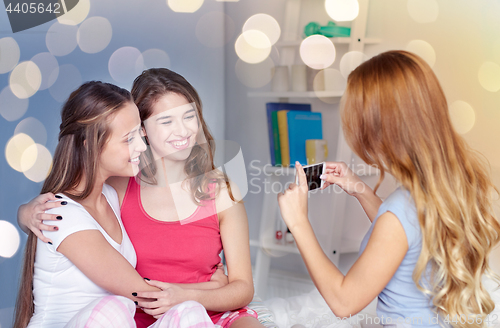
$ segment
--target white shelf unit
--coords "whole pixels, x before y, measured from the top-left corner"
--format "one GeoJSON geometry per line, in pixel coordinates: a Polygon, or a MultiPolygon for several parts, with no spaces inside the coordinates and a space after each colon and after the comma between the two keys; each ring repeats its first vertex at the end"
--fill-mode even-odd
{"type": "MultiPolygon", "coordinates": [[[[278,212],[277,194],[272,192],[264,195],[261,217],[259,240],[251,240],[250,245],[258,248],[254,274],[256,293],[265,300],[271,260],[274,256],[280,256],[291,253],[300,254],[295,244],[288,245],[276,244],[274,237],[275,222],[278,212]]],[[[347,193],[340,193],[333,196],[333,201],[325,202],[324,206],[327,213],[331,213],[329,219],[329,237],[324,248],[326,254],[334,264],[338,266],[340,253],[350,253],[359,251],[359,240],[342,239],[343,222],[347,198],[347,193]]],[[[281,40],[277,44],[280,49],[280,65],[294,65],[296,53],[301,42],[296,36],[303,34],[299,30],[299,22],[302,0],[286,0],[285,22],[281,40]]],[[[347,38],[330,38],[334,43],[350,45],[348,51],[356,51],[363,52],[364,45],[380,43],[379,39],[365,37],[366,24],[369,0],[359,0],[359,15],[351,24],[351,36],[347,38]]],[[[281,101],[286,101],[290,98],[318,98],[339,97],[343,95],[344,90],[333,91],[281,92],[248,92],[247,97],[277,98],[281,101]]],[[[350,163],[353,158],[353,153],[347,145],[341,130],[339,130],[336,156],[336,160],[350,163]]],[[[278,182],[280,177],[277,173],[283,170],[290,175],[294,175],[294,168],[269,167],[263,169],[270,184],[278,182]]]]}

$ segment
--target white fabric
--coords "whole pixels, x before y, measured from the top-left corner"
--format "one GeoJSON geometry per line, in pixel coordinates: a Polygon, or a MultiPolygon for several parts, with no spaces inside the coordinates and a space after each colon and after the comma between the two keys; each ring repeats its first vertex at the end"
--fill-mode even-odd
{"type": "MultiPolygon", "coordinates": [[[[73,233],[84,230],[99,230],[110,244],[127,259],[130,264],[135,268],[137,260],[133,246],[121,222],[119,202],[116,192],[110,185],[104,185],[102,192],[118,219],[122,232],[122,244],[116,243],[80,204],[63,195],[59,195],[69,204],[47,211],[47,213],[58,214],[62,216],[63,220],[57,221],[58,231],[43,233],[54,242],[52,246],[38,240],[35,263],[34,282],[34,295],[35,311],[28,327],[60,328],[64,326],[76,313],[95,300],[111,294],[95,284],[88,278],[67,258],[56,250],[59,245],[65,238],[73,233]]],[[[44,223],[53,224],[54,221],[44,223]]]]}

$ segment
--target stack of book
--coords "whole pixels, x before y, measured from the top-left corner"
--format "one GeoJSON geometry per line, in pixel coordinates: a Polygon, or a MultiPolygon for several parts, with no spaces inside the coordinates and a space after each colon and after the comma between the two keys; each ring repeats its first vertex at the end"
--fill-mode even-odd
{"type": "Polygon", "coordinates": [[[321,113],[311,112],[311,104],[279,103],[267,103],[266,106],[270,147],[271,161],[273,166],[293,166],[296,161],[303,165],[307,165],[306,150],[306,140],[311,139],[323,139],[322,128],[322,120],[321,113]]]}

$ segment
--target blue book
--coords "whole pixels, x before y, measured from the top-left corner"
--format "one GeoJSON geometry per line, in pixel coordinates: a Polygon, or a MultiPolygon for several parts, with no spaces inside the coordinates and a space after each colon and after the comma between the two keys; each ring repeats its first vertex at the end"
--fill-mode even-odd
{"type": "Polygon", "coordinates": [[[307,165],[306,148],[306,140],[311,139],[323,139],[322,128],[322,117],[321,113],[315,112],[305,112],[291,111],[287,113],[289,141],[290,159],[290,166],[294,166],[296,160],[303,165],[307,165]]]}
{"type": "Polygon", "coordinates": [[[300,111],[311,111],[311,104],[286,103],[266,103],[267,120],[268,126],[269,143],[271,159],[271,164],[274,166],[278,164],[281,165],[281,161],[277,164],[276,157],[276,152],[279,151],[279,140],[275,140],[278,139],[274,137],[273,131],[272,112],[281,110],[300,111]]]}

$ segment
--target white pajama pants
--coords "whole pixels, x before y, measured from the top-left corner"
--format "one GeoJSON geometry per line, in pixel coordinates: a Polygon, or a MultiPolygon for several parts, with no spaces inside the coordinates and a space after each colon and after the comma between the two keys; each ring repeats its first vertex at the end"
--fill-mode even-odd
{"type": "MultiPolygon", "coordinates": [[[[92,302],[80,311],[66,324],[65,328],[136,328],[134,317],[136,308],[133,301],[127,298],[120,296],[107,296],[99,299],[92,302]]],[[[153,324],[147,328],[201,328],[214,327],[214,326],[204,307],[200,304],[194,301],[188,301],[175,306],[165,313],[153,324]]]]}

